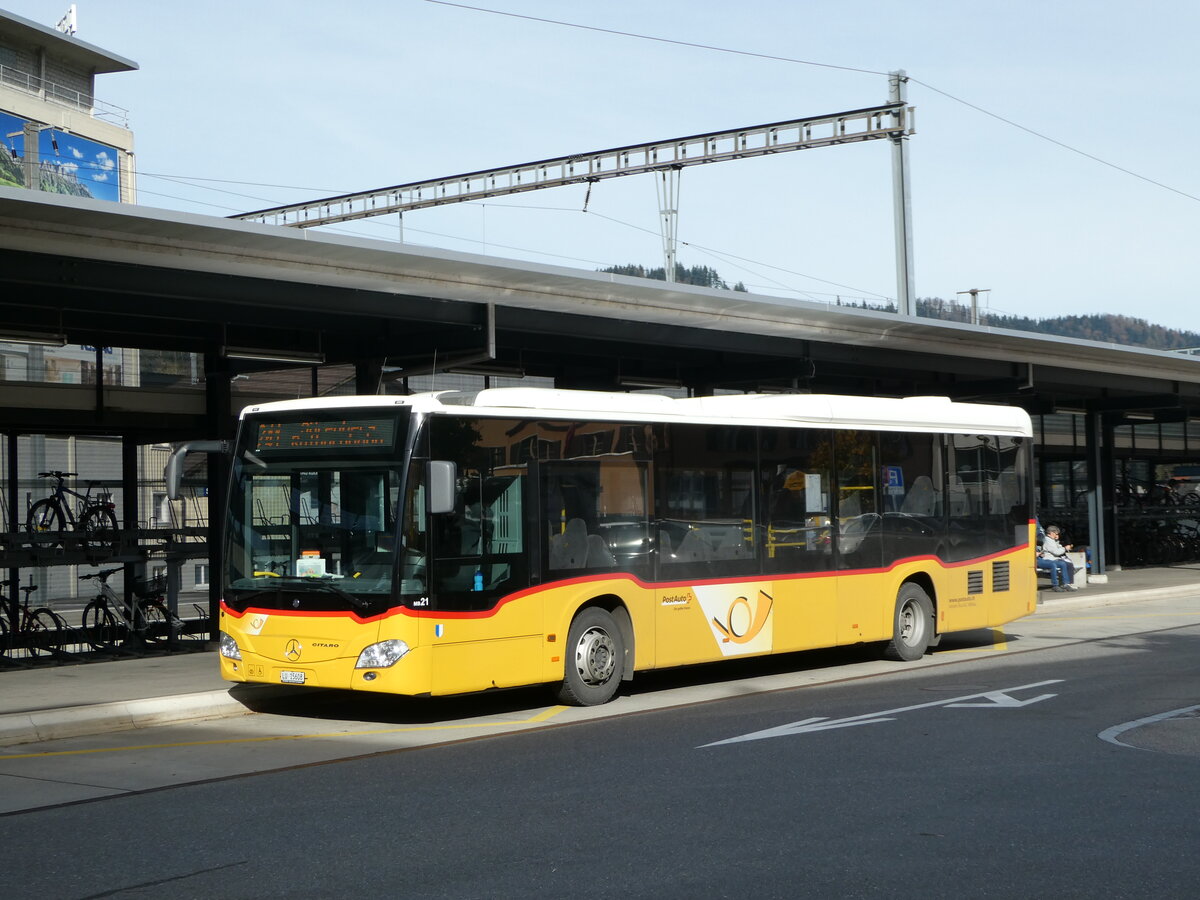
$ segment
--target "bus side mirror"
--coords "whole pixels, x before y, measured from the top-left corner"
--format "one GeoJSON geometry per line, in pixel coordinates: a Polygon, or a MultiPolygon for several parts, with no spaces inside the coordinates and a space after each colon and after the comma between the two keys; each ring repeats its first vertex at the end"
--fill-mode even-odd
{"type": "Polygon", "coordinates": [[[427,463],[428,508],[429,514],[441,514],[453,512],[456,504],[456,485],[457,475],[455,462],[440,460],[432,460],[427,463]]]}
{"type": "Polygon", "coordinates": [[[226,454],[230,452],[230,441],[204,440],[198,440],[176,444],[173,448],[164,470],[164,475],[168,499],[173,501],[178,499],[182,479],[184,458],[189,452],[221,453],[226,454]]]}

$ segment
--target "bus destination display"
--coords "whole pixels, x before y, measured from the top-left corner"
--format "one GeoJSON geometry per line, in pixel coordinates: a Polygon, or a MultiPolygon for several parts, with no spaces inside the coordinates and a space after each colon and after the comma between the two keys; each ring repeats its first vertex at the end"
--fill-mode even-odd
{"type": "Polygon", "coordinates": [[[353,449],[370,449],[385,450],[393,447],[396,427],[395,419],[389,418],[285,422],[259,422],[255,453],[353,449]]]}

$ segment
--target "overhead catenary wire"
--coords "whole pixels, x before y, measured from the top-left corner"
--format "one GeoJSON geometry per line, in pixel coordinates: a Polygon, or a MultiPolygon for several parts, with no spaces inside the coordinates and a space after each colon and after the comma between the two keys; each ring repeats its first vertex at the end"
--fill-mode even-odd
{"type": "Polygon", "coordinates": [[[767,60],[794,63],[873,75],[885,75],[889,73],[864,68],[805,60],[711,45],[594,26],[528,15],[452,2],[445,0],[425,0],[433,4],[514,18],[620,36],[654,41],[697,49],[754,57],[767,60]]]}
{"type": "MultiPolygon", "coordinates": [[[[841,65],[687,41],[659,36],[515,13],[443,0],[423,0],[428,3],[471,11],[539,22],[559,26],[679,46],[778,62],[874,75],[888,75],[892,73],[869,68],[841,65]]],[[[955,95],[906,73],[906,79],[910,84],[917,85],[1020,131],[1116,171],[1191,200],[1200,201],[1200,197],[1144,175],[1038,131],[955,95]]]]}

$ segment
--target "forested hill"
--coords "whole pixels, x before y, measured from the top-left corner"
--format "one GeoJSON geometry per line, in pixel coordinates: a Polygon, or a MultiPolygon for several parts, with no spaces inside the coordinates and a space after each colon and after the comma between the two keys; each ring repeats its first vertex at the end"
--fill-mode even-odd
{"type": "MultiPolygon", "coordinates": [[[[1169,328],[1152,324],[1145,320],[1124,315],[1100,314],[1062,316],[1041,319],[981,312],[981,323],[992,327],[1047,334],[1064,337],[1160,350],[1174,350],[1200,347],[1200,333],[1169,328]]],[[[917,301],[917,315],[953,321],[970,321],[970,309],[963,304],[945,301],[939,298],[924,298],[917,301]]]]}
{"type": "MultiPolygon", "coordinates": [[[[1040,319],[982,311],[980,323],[992,327],[1159,350],[1174,350],[1200,347],[1200,333],[1169,328],[1149,323],[1145,320],[1123,315],[1101,314],[1062,316],[1040,319]]],[[[962,303],[935,298],[918,298],[917,315],[924,317],[963,322],[970,321],[970,307],[962,303]]],[[[676,282],[726,290],[747,291],[741,281],[731,287],[716,271],[706,266],[686,267],[676,264],[676,282]]],[[[665,269],[629,264],[603,268],[601,272],[637,277],[665,280],[665,269]]],[[[838,300],[836,305],[896,311],[895,305],[838,300]]]]}
{"type": "MultiPolygon", "coordinates": [[[[725,290],[746,291],[744,284],[738,282],[731,287],[716,271],[706,266],[685,267],[677,263],[675,282],[725,290]]],[[[665,267],[649,268],[636,264],[609,266],[598,271],[606,273],[660,280],[665,280],[665,267]]]]}

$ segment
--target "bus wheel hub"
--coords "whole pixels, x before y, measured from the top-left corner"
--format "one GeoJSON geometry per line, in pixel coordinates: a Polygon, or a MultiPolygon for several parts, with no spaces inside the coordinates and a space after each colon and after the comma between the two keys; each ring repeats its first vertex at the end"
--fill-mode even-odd
{"type": "Polygon", "coordinates": [[[615,646],[610,636],[605,631],[593,628],[584,633],[580,638],[576,650],[576,665],[581,678],[589,684],[602,684],[612,677],[616,665],[615,646]]]}

